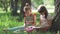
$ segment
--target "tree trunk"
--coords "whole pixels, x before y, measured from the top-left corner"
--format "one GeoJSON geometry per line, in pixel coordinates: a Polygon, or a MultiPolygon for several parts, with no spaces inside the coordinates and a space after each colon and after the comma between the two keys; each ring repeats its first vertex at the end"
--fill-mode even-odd
{"type": "Polygon", "coordinates": [[[60,0],[55,0],[55,16],[53,20],[52,21],[52,25],[50,29],[50,31],[57,33],[58,30],[60,30],[60,0]]]}
{"type": "Polygon", "coordinates": [[[3,10],[7,12],[8,7],[7,0],[1,0],[3,5],[4,10],[3,8],[3,10]]]}
{"type": "Polygon", "coordinates": [[[19,14],[17,12],[18,8],[18,0],[11,0],[11,5],[12,15],[15,16],[19,14]]]}
{"type": "Polygon", "coordinates": [[[20,20],[21,22],[24,17],[24,13],[23,9],[26,3],[29,3],[30,7],[31,5],[31,0],[21,0],[21,4],[20,15],[20,20]]]}

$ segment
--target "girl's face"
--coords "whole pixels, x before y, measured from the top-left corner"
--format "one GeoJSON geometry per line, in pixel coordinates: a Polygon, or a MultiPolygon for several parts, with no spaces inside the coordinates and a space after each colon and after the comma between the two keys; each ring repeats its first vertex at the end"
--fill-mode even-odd
{"type": "Polygon", "coordinates": [[[31,11],[29,10],[25,12],[27,13],[25,14],[30,15],[31,13],[31,11]]]}
{"type": "Polygon", "coordinates": [[[45,12],[42,12],[39,14],[44,15],[45,15],[45,12]]]}

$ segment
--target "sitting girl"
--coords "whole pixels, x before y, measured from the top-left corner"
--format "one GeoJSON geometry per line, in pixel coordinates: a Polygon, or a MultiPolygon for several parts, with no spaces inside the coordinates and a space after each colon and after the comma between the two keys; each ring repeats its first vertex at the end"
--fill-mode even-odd
{"type": "Polygon", "coordinates": [[[28,26],[35,26],[36,24],[36,14],[32,14],[31,11],[32,13],[31,8],[27,2],[24,8],[25,16],[24,15],[25,26],[25,30],[29,32],[33,30],[33,28],[31,27],[28,26]]]}
{"type": "Polygon", "coordinates": [[[39,7],[38,11],[40,14],[40,31],[44,31],[44,32],[48,30],[50,28],[52,21],[51,23],[52,19],[52,18],[50,14],[48,14],[48,12],[46,8],[44,7],[46,6],[42,6],[40,7],[39,7]]]}

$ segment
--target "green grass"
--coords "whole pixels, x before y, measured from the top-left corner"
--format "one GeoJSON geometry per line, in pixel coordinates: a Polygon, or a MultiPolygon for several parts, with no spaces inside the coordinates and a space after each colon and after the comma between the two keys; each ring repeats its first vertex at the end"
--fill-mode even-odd
{"type": "MultiPolygon", "coordinates": [[[[24,20],[21,22],[20,22],[16,19],[19,19],[19,16],[11,16],[11,14],[9,13],[0,13],[0,34],[5,34],[5,32],[3,32],[3,29],[6,28],[10,28],[18,26],[22,26],[24,24],[24,20]]],[[[40,17],[39,13],[35,14],[37,15],[37,19],[36,22],[39,23],[40,22],[39,15],[40,17]]],[[[13,32],[11,31],[9,32],[7,33],[9,34],[13,34],[13,32]]],[[[52,14],[53,16],[53,13],[52,14]]],[[[22,31],[22,33],[23,33],[23,32],[22,31]]],[[[25,32],[25,34],[26,34],[26,33],[25,32]]]]}
{"type": "Polygon", "coordinates": [[[18,26],[22,26],[24,22],[19,22],[16,20],[20,17],[16,16],[15,17],[10,15],[10,13],[0,13],[0,33],[3,34],[3,31],[1,31],[5,28],[10,28],[18,26]]]}

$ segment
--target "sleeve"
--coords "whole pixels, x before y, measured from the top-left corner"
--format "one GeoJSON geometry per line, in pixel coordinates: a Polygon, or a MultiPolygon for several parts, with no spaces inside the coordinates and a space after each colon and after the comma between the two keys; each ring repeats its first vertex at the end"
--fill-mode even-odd
{"type": "Polygon", "coordinates": [[[23,11],[25,12],[25,8],[26,8],[24,5],[23,11]]]}
{"type": "Polygon", "coordinates": [[[36,15],[37,14],[34,14],[34,18],[36,15]]]}

